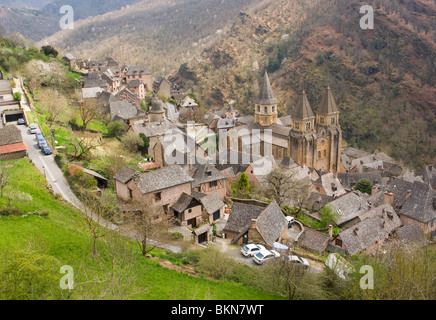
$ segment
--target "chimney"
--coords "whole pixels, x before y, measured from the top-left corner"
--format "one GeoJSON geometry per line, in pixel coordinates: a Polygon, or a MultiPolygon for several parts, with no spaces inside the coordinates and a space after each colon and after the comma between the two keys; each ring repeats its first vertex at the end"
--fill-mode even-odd
{"type": "Polygon", "coordinates": [[[333,238],[333,226],[331,225],[329,225],[329,238],[333,238]]]}
{"type": "Polygon", "coordinates": [[[251,228],[249,229],[256,229],[257,223],[257,219],[251,219],[251,228]]]}
{"type": "Polygon", "coordinates": [[[386,191],[384,195],[384,199],[383,204],[388,204],[393,205],[394,198],[394,194],[389,191],[386,191]]]}
{"type": "Polygon", "coordinates": [[[358,236],[359,234],[359,229],[357,226],[354,230],[355,235],[358,236]]]}

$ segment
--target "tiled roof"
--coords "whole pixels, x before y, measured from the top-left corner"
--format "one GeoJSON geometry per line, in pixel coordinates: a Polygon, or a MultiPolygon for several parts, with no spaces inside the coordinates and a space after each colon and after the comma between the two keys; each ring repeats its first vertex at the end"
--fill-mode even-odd
{"type": "Polygon", "coordinates": [[[173,165],[165,168],[147,173],[141,174],[136,181],[135,181],[140,191],[144,194],[161,190],[192,182],[193,180],[181,167],[177,165],[173,165]]]}
{"type": "Polygon", "coordinates": [[[414,182],[410,196],[406,201],[400,212],[401,214],[411,218],[420,222],[426,223],[432,220],[436,219],[436,191],[429,184],[425,183],[418,182],[414,182]]]}
{"type": "Polygon", "coordinates": [[[27,150],[27,146],[26,145],[24,142],[19,142],[21,143],[17,143],[8,145],[0,146],[0,154],[5,154],[18,152],[27,150]]]}
{"type": "Polygon", "coordinates": [[[423,242],[425,238],[424,233],[422,229],[419,225],[419,224],[415,222],[409,225],[401,227],[402,228],[397,229],[395,233],[396,233],[397,239],[406,243],[421,243],[423,242]]]}
{"type": "Polygon", "coordinates": [[[224,202],[221,200],[219,194],[215,192],[211,194],[201,198],[201,202],[206,210],[208,214],[212,214],[219,210],[225,206],[224,202]]]}
{"type": "Polygon", "coordinates": [[[125,184],[132,179],[137,171],[128,167],[124,167],[118,171],[113,178],[118,181],[124,184],[125,184]]]}
{"type": "Polygon", "coordinates": [[[246,204],[234,203],[233,207],[231,211],[225,227],[223,231],[228,231],[233,232],[238,234],[251,225],[251,219],[257,219],[261,213],[266,209],[264,208],[246,204]]]}
{"type": "Polygon", "coordinates": [[[257,228],[263,239],[269,246],[273,246],[273,244],[280,236],[288,225],[288,223],[283,213],[277,203],[274,201],[258,216],[256,224],[257,228]]]}
{"type": "Polygon", "coordinates": [[[202,204],[196,199],[190,195],[187,194],[183,192],[178,199],[171,207],[175,211],[180,213],[184,211],[189,208],[193,208],[202,204]]]}
{"type": "Polygon", "coordinates": [[[320,114],[328,115],[330,114],[339,112],[339,111],[332,93],[330,87],[328,87],[325,93],[322,98],[318,112],[320,114]]]}
{"type": "Polygon", "coordinates": [[[5,126],[7,127],[0,128],[0,146],[10,145],[17,144],[23,142],[22,136],[20,130],[15,126],[5,126]]]}
{"type": "Polygon", "coordinates": [[[331,239],[328,236],[316,231],[309,228],[305,228],[304,231],[300,237],[299,236],[298,243],[301,248],[302,248],[313,252],[320,253],[324,252],[328,244],[331,239]]]}
{"type": "Polygon", "coordinates": [[[146,67],[134,65],[129,67],[128,70],[126,74],[127,76],[144,75],[149,75],[152,73],[145,68],[146,67]]]}
{"type": "Polygon", "coordinates": [[[304,90],[303,93],[299,98],[292,114],[292,118],[294,119],[303,120],[314,117],[314,115],[306,94],[304,90]]]}

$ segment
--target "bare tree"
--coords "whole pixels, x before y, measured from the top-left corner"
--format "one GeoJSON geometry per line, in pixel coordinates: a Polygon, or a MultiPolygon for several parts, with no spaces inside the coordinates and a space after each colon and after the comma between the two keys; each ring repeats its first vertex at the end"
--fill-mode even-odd
{"type": "Polygon", "coordinates": [[[66,100],[57,90],[53,89],[43,89],[37,92],[37,100],[39,101],[41,109],[49,114],[47,121],[50,128],[53,124],[65,110],[66,104],[66,100]]]}
{"type": "Polygon", "coordinates": [[[75,136],[77,137],[72,137],[69,142],[70,150],[71,150],[70,155],[75,159],[83,159],[89,157],[91,153],[91,151],[103,145],[103,141],[101,136],[93,134],[87,133],[82,134],[75,136]]]}
{"type": "Polygon", "coordinates": [[[290,206],[297,207],[300,211],[303,205],[310,195],[311,181],[307,176],[302,178],[298,175],[300,175],[299,167],[288,169],[289,170],[273,169],[268,175],[263,178],[262,183],[265,196],[277,202],[280,205],[284,204],[290,206]]]}
{"type": "Polygon", "coordinates": [[[145,256],[154,249],[161,238],[163,238],[163,234],[168,228],[167,222],[162,219],[162,217],[157,208],[153,207],[144,207],[140,210],[142,211],[128,212],[123,216],[124,223],[122,227],[123,231],[136,240],[140,248],[142,255],[145,256]]]}

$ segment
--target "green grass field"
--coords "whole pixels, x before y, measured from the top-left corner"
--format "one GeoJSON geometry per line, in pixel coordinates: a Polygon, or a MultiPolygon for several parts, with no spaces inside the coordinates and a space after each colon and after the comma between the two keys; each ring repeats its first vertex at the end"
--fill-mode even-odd
{"type": "MultiPolygon", "coordinates": [[[[62,201],[51,195],[46,186],[44,178],[28,159],[9,161],[10,183],[5,189],[4,198],[0,198],[0,208],[6,207],[10,201],[11,205],[24,211],[25,215],[13,216],[5,216],[0,213],[0,278],[11,273],[6,269],[2,269],[2,261],[15,265],[7,257],[23,250],[30,250],[45,255],[54,261],[54,266],[38,269],[34,266],[27,266],[30,272],[41,275],[45,271],[50,277],[48,284],[51,294],[31,297],[35,299],[58,299],[60,294],[59,281],[63,275],[59,273],[60,266],[71,265],[74,269],[78,289],[74,289],[69,297],[73,299],[98,298],[116,298],[169,300],[178,299],[235,299],[254,300],[279,299],[274,295],[232,282],[216,281],[193,276],[164,268],[158,262],[142,257],[136,244],[116,234],[108,234],[99,240],[97,257],[92,256],[92,240],[81,213],[62,201]],[[29,213],[44,210],[48,211],[48,217],[43,217],[29,213]],[[117,287],[118,294],[112,293],[113,287],[117,287]],[[137,293],[130,297],[131,292],[137,293]],[[134,281],[129,285],[129,279],[134,281]],[[103,295],[104,291],[110,294],[103,295]]],[[[12,294],[18,280],[14,278],[0,285],[0,300],[18,296],[12,294]],[[5,288],[5,283],[13,283],[12,287],[5,288]]],[[[24,281],[28,278],[18,278],[24,281]]]]}

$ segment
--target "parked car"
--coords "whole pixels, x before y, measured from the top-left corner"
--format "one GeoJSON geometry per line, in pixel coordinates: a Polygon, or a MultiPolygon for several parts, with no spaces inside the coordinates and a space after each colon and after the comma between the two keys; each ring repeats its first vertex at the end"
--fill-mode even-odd
{"type": "Polygon", "coordinates": [[[280,257],[280,255],[277,251],[273,250],[269,251],[270,250],[262,250],[262,251],[254,255],[253,260],[256,264],[261,265],[270,260],[271,259],[280,257]]]}
{"type": "Polygon", "coordinates": [[[288,228],[291,228],[295,222],[295,218],[290,216],[287,216],[285,217],[288,222],[288,228]]]}
{"type": "Polygon", "coordinates": [[[38,129],[37,125],[33,124],[31,124],[29,128],[29,132],[32,134],[36,134],[38,129]]]}
{"type": "Polygon", "coordinates": [[[257,253],[263,250],[265,250],[265,247],[261,245],[252,244],[248,244],[241,248],[241,254],[245,256],[246,257],[251,257],[255,255],[257,253]]]}
{"type": "Polygon", "coordinates": [[[20,118],[17,120],[17,124],[20,125],[24,125],[25,123],[24,119],[22,118],[20,118]]]}
{"type": "Polygon", "coordinates": [[[44,139],[44,138],[41,132],[36,132],[36,137],[37,141],[39,139],[44,139]]]}
{"type": "Polygon", "coordinates": [[[40,138],[39,140],[38,138],[38,145],[41,150],[44,148],[42,147],[48,146],[46,140],[44,138],[40,138]]]}
{"type": "Polygon", "coordinates": [[[42,152],[46,155],[50,155],[52,154],[52,150],[47,146],[46,146],[42,148],[42,152]]]}
{"type": "Polygon", "coordinates": [[[310,267],[310,265],[308,261],[305,258],[299,257],[295,255],[290,255],[292,256],[284,256],[285,261],[289,261],[289,262],[294,264],[299,265],[306,269],[310,267]]]}

